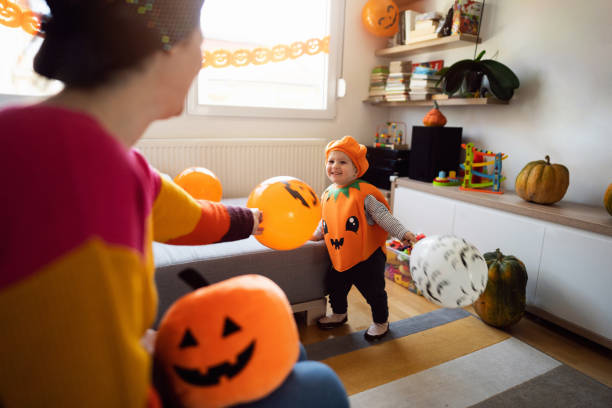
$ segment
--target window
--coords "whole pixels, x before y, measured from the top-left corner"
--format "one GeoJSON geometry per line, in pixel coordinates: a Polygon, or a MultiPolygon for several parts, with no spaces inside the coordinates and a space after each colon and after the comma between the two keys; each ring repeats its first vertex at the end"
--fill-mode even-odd
{"type": "Polygon", "coordinates": [[[344,22],[344,0],[207,0],[204,4],[201,23],[204,36],[203,53],[203,66],[188,96],[188,113],[193,114],[232,116],[254,116],[296,118],[333,118],[335,114],[336,85],[339,77],[341,60],[340,54],[344,22]]]}
{"type": "Polygon", "coordinates": [[[51,81],[36,74],[32,69],[33,59],[42,42],[42,38],[32,35],[34,22],[32,12],[40,14],[48,14],[49,10],[44,0],[5,0],[0,2],[0,53],[1,57],[0,70],[0,94],[30,96],[41,96],[55,94],[63,87],[59,81],[51,81]]]}

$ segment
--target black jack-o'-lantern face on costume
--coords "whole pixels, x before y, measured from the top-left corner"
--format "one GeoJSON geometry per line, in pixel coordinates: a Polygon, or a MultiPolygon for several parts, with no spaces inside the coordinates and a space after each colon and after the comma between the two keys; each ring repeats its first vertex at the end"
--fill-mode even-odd
{"type": "Polygon", "coordinates": [[[243,275],[201,288],[182,297],[171,306],[160,323],[155,346],[155,365],[156,377],[162,384],[160,393],[178,406],[190,408],[215,407],[227,406],[262,398],[281,385],[297,361],[299,350],[297,330],[290,306],[284,292],[270,279],[257,275],[243,275]]]}

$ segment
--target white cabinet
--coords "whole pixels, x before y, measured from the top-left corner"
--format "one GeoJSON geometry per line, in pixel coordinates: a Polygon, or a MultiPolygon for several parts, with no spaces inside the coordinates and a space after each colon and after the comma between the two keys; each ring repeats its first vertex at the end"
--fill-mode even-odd
{"type": "Polygon", "coordinates": [[[562,226],[548,225],[546,229],[539,278],[534,305],[545,311],[612,340],[612,238],[605,236],[562,226]]]}
{"type": "Polygon", "coordinates": [[[393,211],[396,218],[408,229],[416,234],[421,233],[428,235],[448,234],[452,231],[455,201],[406,188],[398,188],[394,190],[393,201],[393,211]]]}
{"type": "MultiPolygon", "coordinates": [[[[578,214],[575,220],[568,216],[560,219],[571,224],[563,225],[550,221],[550,212],[567,209],[558,207],[535,206],[517,201],[509,194],[498,202],[493,199],[481,199],[476,195],[467,195],[463,192],[445,187],[432,188],[426,184],[416,184],[412,181],[402,182],[413,189],[396,183],[393,192],[393,213],[409,229],[429,235],[452,233],[472,243],[483,253],[493,251],[498,248],[505,254],[515,256],[524,262],[528,273],[527,300],[529,310],[607,346],[612,348],[612,231],[607,216],[592,223],[594,231],[604,230],[601,234],[574,227],[571,223],[587,220],[590,224],[590,208],[585,208],[589,216],[580,218],[584,208],[575,206],[568,208],[578,214]],[[533,216],[523,215],[516,211],[532,210],[533,216]]],[[[594,208],[595,214],[598,218],[600,209],[594,208]]]]}
{"type": "Polygon", "coordinates": [[[534,300],[540,262],[540,255],[545,229],[542,224],[527,217],[506,213],[467,203],[458,203],[455,208],[455,220],[453,233],[465,239],[475,245],[482,253],[494,251],[498,248],[506,255],[514,255],[524,263],[528,274],[528,278],[526,294],[528,304],[534,300]]]}

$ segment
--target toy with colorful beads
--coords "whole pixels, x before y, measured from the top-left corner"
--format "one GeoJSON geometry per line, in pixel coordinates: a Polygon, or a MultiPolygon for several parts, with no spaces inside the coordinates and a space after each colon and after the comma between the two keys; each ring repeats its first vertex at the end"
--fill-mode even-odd
{"type": "Polygon", "coordinates": [[[503,194],[501,187],[501,181],[505,180],[505,177],[501,175],[502,167],[502,161],[509,157],[505,153],[495,153],[476,148],[473,143],[469,143],[460,145],[466,150],[466,158],[464,163],[459,165],[465,172],[464,178],[459,189],[462,190],[473,191],[496,194],[503,194]],[[493,166],[493,172],[489,175],[486,170],[486,166],[493,166]],[[475,176],[490,180],[476,182],[475,176]],[[488,157],[493,157],[493,160],[485,161],[483,160],[488,157]]]}

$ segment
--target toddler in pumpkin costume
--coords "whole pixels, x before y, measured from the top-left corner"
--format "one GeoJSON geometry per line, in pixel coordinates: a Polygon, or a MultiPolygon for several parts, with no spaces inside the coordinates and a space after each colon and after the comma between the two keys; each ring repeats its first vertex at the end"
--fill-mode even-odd
{"type": "Polygon", "coordinates": [[[366,157],[367,148],[349,136],[344,136],[341,140],[331,141],[326,148],[326,174],[332,183],[322,195],[322,219],[311,240],[324,239],[332,262],[332,266],[327,281],[331,306],[333,311],[332,315],[321,318],[318,322],[319,328],[328,329],[340,326],[347,321],[347,297],[350,289],[354,284],[371,307],[373,322],[365,333],[365,339],[375,340],[384,336],[389,331],[387,295],[385,288],[384,270],[386,258],[383,248],[388,234],[407,243],[416,241],[414,234],[405,228],[389,211],[389,205],[380,191],[371,184],[359,179],[369,167],[366,157]]]}

